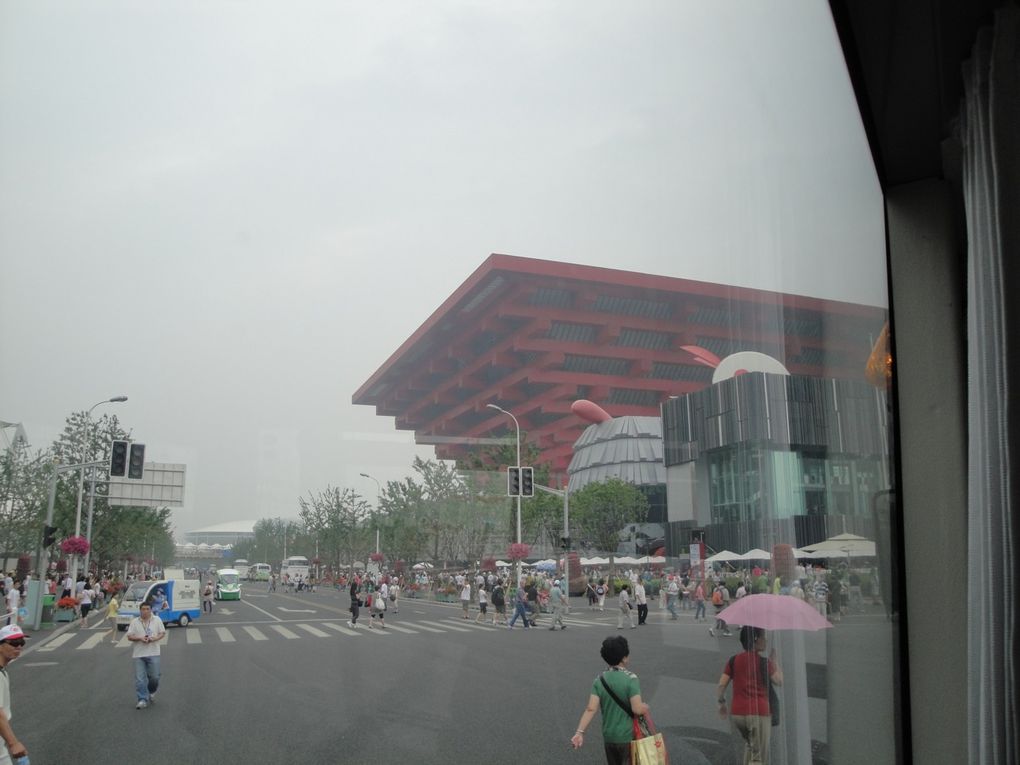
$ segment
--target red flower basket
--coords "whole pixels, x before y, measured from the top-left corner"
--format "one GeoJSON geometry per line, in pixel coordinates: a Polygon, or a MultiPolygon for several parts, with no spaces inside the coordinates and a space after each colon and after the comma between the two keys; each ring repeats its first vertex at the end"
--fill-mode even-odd
{"type": "Polygon", "coordinates": [[[521,560],[527,557],[530,553],[530,546],[524,543],[512,543],[508,549],[508,557],[512,560],[521,560]]]}
{"type": "Polygon", "coordinates": [[[61,542],[61,549],[64,554],[71,555],[84,555],[88,553],[90,546],[88,540],[80,536],[73,536],[66,539],[61,542]]]}
{"type": "Polygon", "coordinates": [[[496,562],[495,558],[487,557],[482,560],[480,568],[484,571],[496,571],[496,562]]]}
{"type": "Polygon", "coordinates": [[[374,562],[382,562],[384,558],[383,553],[373,553],[368,557],[374,562]]]}

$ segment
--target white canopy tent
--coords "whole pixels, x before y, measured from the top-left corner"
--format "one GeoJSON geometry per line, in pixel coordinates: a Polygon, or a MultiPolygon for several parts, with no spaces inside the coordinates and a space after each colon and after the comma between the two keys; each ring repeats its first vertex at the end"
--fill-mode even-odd
{"type": "Polygon", "coordinates": [[[629,556],[619,556],[614,558],[617,564],[628,565],[640,564],[640,559],[629,556]]]}
{"type": "Polygon", "coordinates": [[[860,557],[874,557],[876,553],[875,543],[870,539],[847,533],[834,536],[819,543],[807,545],[801,549],[815,554],[811,557],[837,557],[841,556],[860,557]],[[825,553],[825,555],[816,555],[819,553],[825,553]]]}
{"type": "Polygon", "coordinates": [[[741,555],[727,550],[722,550],[705,559],[706,563],[727,562],[738,561],[743,559],[741,555]]]}
{"type": "Polygon", "coordinates": [[[597,566],[608,565],[610,559],[602,557],[595,556],[588,558],[580,558],[580,562],[582,566],[597,566]]]}
{"type": "Polygon", "coordinates": [[[759,548],[755,548],[739,556],[741,560],[752,561],[767,560],[771,560],[772,555],[768,552],[759,548]]]}

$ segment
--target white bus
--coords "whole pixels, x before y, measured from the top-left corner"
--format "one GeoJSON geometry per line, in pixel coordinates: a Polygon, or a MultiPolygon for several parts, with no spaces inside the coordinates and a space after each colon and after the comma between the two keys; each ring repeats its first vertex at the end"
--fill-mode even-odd
{"type": "Polygon", "coordinates": [[[237,572],[240,579],[246,579],[248,575],[249,562],[245,559],[236,559],[234,563],[233,567],[237,572]]]}
{"type": "Polygon", "coordinates": [[[308,582],[310,574],[309,560],[303,556],[292,556],[287,558],[282,562],[280,572],[280,584],[287,583],[295,587],[299,579],[304,582],[308,582]]]}
{"type": "Polygon", "coordinates": [[[247,578],[250,581],[269,581],[272,571],[271,566],[266,563],[257,563],[248,565],[247,578]]]}

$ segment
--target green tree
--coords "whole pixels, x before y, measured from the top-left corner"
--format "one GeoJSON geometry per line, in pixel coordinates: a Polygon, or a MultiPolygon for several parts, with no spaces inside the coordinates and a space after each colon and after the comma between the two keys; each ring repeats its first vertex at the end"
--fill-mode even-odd
{"type": "MultiPolygon", "coordinates": [[[[507,541],[516,539],[516,499],[506,496],[507,485],[506,469],[517,463],[516,444],[515,438],[509,438],[506,443],[475,447],[458,460],[458,468],[467,471],[489,471],[494,476],[487,481],[487,490],[493,498],[501,497],[506,516],[507,541]]],[[[557,545],[562,527],[562,498],[538,490],[534,497],[521,499],[521,511],[522,541],[532,544],[548,544],[557,545]]],[[[526,432],[521,432],[521,465],[534,468],[534,481],[536,485],[550,486],[550,472],[549,465],[540,461],[541,453],[537,446],[526,441],[526,432]]]]}
{"type": "Polygon", "coordinates": [[[307,529],[319,542],[321,549],[327,549],[337,566],[347,566],[351,571],[355,561],[364,556],[372,549],[371,521],[373,516],[371,505],[356,492],[348,488],[328,486],[317,494],[310,492],[307,498],[299,498],[299,516],[307,529]]]}
{"type": "Polygon", "coordinates": [[[382,522],[382,541],[383,549],[391,560],[402,559],[412,564],[422,558],[427,549],[430,537],[429,530],[418,523],[425,514],[423,506],[426,501],[424,487],[409,477],[401,481],[389,481],[379,498],[379,511],[382,522]]]}
{"type": "Polygon", "coordinates": [[[647,498],[633,485],[616,478],[612,478],[602,482],[589,484],[570,495],[570,513],[573,536],[589,540],[598,551],[607,553],[612,557],[618,547],[620,531],[628,524],[645,522],[648,514],[647,498]]]}
{"type": "MultiPolygon", "coordinates": [[[[91,563],[99,568],[117,568],[128,556],[138,560],[154,559],[165,564],[173,561],[175,549],[172,536],[172,518],[169,508],[113,506],[107,500],[106,470],[101,467],[95,469],[91,563]]],[[[123,429],[115,415],[104,415],[97,419],[89,419],[85,411],[72,413],[66,420],[64,429],[50,450],[59,464],[78,464],[84,462],[109,462],[112,441],[129,439],[129,432],[123,429]]],[[[79,478],[77,470],[63,473],[57,484],[54,511],[54,522],[64,538],[73,535],[75,528],[79,478]]],[[[86,533],[90,488],[90,481],[85,480],[81,513],[81,534],[86,533]]]]}
{"type": "Polygon", "coordinates": [[[285,549],[287,555],[304,555],[311,558],[314,551],[314,539],[300,522],[291,519],[285,520],[278,517],[261,519],[253,526],[254,538],[240,543],[233,548],[234,558],[246,558],[253,563],[265,562],[278,568],[284,557],[285,549]]]}
{"type": "Polygon", "coordinates": [[[32,453],[26,440],[17,438],[10,448],[0,453],[0,554],[12,557],[35,551],[40,540],[48,497],[49,482],[52,468],[51,455],[47,452],[37,451],[32,453]]]}

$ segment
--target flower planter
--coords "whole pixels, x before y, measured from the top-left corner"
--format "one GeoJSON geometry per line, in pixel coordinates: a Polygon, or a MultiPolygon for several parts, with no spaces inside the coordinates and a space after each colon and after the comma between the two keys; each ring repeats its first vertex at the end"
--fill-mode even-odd
{"type": "Polygon", "coordinates": [[[64,622],[71,622],[75,620],[75,613],[73,609],[55,609],[55,620],[57,623],[64,622]]]}

